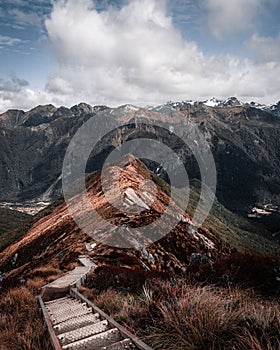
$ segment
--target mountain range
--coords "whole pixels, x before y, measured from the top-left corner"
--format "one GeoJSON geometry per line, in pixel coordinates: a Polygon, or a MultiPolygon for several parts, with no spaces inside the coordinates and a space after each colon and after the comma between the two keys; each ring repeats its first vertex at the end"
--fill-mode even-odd
{"type": "MultiPolygon", "coordinates": [[[[51,105],[39,106],[27,112],[16,110],[10,110],[0,115],[0,167],[1,171],[0,184],[1,189],[0,198],[2,205],[45,202],[47,204],[53,202],[61,193],[61,169],[67,147],[72,137],[82,124],[97,114],[107,118],[112,114],[120,121],[131,122],[137,119],[143,122],[156,120],[159,124],[179,127],[187,134],[192,123],[198,126],[211,148],[217,169],[217,198],[229,210],[247,215],[253,207],[262,207],[267,204],[278,205],[280,200],[280,182],[279,178],[280,148],[279,144],[280,134],[279,104],[261,109],[255,104],[241,104],[235,97],[222,102],[216,101],[211,107],[209,101],[168,103],[154,108],[129,108],[125,106],[111,109],[105,106],[92,106],[82,103],[69,109],[64,107],[57,108],[51,105]]],[[[171,147],[179,153],[191,179],[199,178],[200,174],[195,160],[188,150],[181,145],[179,140],[161,131],[155,131],[151,126],[148,131],[123,127],[121,133],[117,131],[101,142],[100,147],[93,152],[88,162],[88,173],[100,168],[111,149],[112,140],[115,146],[134,137],[142,137],[146,134],[154,135],[164,143],[171,143],[171,147]]],[[[155,172],[158,165],[147,161],[146,165],[155,172]]],[[[164,178],[164,172],[158,169],[158,174],[164,178]]]]}
{"type": "MultiPolygon", "coordinates": [[[[230,97],[225,100],[221,100],[217,99],[214,97],[211,98],[203,101],[198,101],[188,100],[180,102],[169,102],[165,105],[168,105],[176,109],[181,109],[185,107],[183,106],[193,105],[197,105],[202,104],[206,106],[213,107],[217,107],[221,108],[228,107],[250,107],[262,110],[277,116],[280,116],[280,101],[274,104],[266,105],[267,104],[262,104],[252,101],[248,103],[249,102],[241,102],[235,97],[230,97]]],[[[161,107],[160,105],[159,108],[161,107]]]]}

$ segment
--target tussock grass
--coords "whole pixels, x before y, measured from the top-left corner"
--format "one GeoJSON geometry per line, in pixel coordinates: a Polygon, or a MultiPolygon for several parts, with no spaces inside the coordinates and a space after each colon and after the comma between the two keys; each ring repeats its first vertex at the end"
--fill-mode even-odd
{"type": "MultiPolygon", "coordinates": [[[[123,286],[105,289],[84,289],[84,293],[97,305],[149,344],[153,349],[172,350],[226,350],[230,349],[237,350],[280,350],[280,305],[277,299],[266,299],[257,294],[253,289],[246,289],[235,286],[204,286],[187,284],[186,279],[180,278],[165,279],[154,277],[146,279],[141,290],[125,291],[123,286]]],[[[135,270],[130,272],[135,275],[135,270]]]]}
{"type": "Polygon", "coordinates": [[[126,307],[127,301],[127,297],[123,294],[116,291],[112,289],[107,289],[106,293],[102,293],[96,296],[95,300],[98,305],[102,310],[106,310],[109,314],[115,314],[119,313],[126,307]]]}
{"type": "Polygon", "coordinates": [[[130,292],[134,292],[141,291],[144,284],[147,279],[159,278],[160,279],[168,279],[170,276],[170,274],[162,272],[156,270],[150,271],[145,270],[141,268],[130,269],[125,267],[108,265],[106,266],[100,266],[95,269],[94,272],[88,274],[86,285],[88,287],[91,289],[95,289],[102,290],[112,288],[116,288],[116,289],[130,292]]]}
{"type": "Polygon", "coordinates": [[[0,299],[0,350],[52,350],[52,348],[46,328],[43,322],[35,296],[38,288],[45,284],[45,280],[38,277],[34,279],[27,281],[26,285],[15,289],[11,289],[7,292],[1,294],[0,299]]]}
{"type": "Polygon", "coordinates": [[[41,266],[43,267],[39,267],[32,271],[32,277],[45,277],[56,276],[61,274],[61,270],[58,269],[51,266],[41,266]]]}
{"type": "Polygon", "coordinates": [[[171,297],[158,305],[160,316],[153,326],[150,333],[147,337],[152,347],[156,349],[168,349],[173,350],[182,349],[243,349],[246,343],[247,349],[251,349],[250,343],[254,342],[261,345],[263,349],[268,349],[269,345],[273,349],[278,349],[279,339],[277,340],[280,324],[280,308],[276,303],[270,302],[263,303],[255,297],[249,296],[246,292],[242,291],[226,289],[222,290],[206,287],[202,288],[198,287],[182,286],[181,291],[181,295],[176,298],[171,297]]]}
{"type": "Polygon", "coordinates": [[[35,277],[34,279],[28,280],[27,281],[25,285],[26,287],[34,293],[38,293],[39,289],[46,284],[44,279],[39,277],[35,277]]]}

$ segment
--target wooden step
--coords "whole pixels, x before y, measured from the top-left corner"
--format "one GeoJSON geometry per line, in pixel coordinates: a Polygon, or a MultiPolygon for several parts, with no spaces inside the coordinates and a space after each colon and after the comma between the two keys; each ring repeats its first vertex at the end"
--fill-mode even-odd
{"type": "Polygon", "coordinates": [[[59,340],[62,345],[66,345],[85,338],[104,332],[109,329],[108,320],[104,320],[99,322],[82,327],[76,329],[63,334],[57,335],[59,340]]]}
{"type": "Polygon", "coordinates": [[[73,302],[71,303],[61,303],[58,305],[56,305],[56,304],[51,307],[50,306],[46,306],[46,308],[48,311],[50,315],[62,314],[64,311],[64,313],[71,312],[71,311],[83,308],[87,308],[87,307],[86,303],[73,302]]]}
{"type": "Polygon", "coordinates": [[[76,300],[71,297],[67,296],[64,297],[55,299],[54,300],[46,301],[44,303],[46,306],[56,304],[62,302],[64,302],[68,300],[76,300]]]}
{"type": "Polygon", "coordinates": [[[102,333],[80,340],[77,341],[67,345],[62,346],[62,349],[69,350],[99,350],[103,347],[109,346],[111,344],[117,342],[121,339],[121,336],[117,328],[114,328],[102,333]]]}
{"type": "Polygon", "coordinates": [[[128,331],[86,298],[73,287],[73,284],[79,285],[89,271],[97,266],[86,256],[80,256],[79,261],[83,266],[77,267],[73,270],[42,288],[42,295],[37,297],[49,332],[52,344],[55,350],[102,350],[153,350],[128,331]]]}
{"type": "Polygon", "coordinates": [[[53,325],[56,325],[62,322],[66,321],[75,317],[82,316],[90,314],[92,314],[92,309],[90,308],[79,308],[81,309],[71,311],[67,313],[64,313],[62,309],[61,314],[57,313],[56,315],[49,315],[53,325]]]}
{"type": "Polygon", "coordinates": [[[75,299],[71,297],[67,296],[67,297],[56,299],[51,301],[45,302],[46,307],[51,307],[49,308],[56,306],[54,305],[67,304],[75,303],[79,302],[75,299]]]}
{"type": "Polygon", "coordinates": [[[57,335],[71,331],[77,329],[77,328],[86,326],[100,321],[100,317],[98,313],[93,313],[95,314],[90,313],[82,316],[76,317],[74,317],[66,321],[62,322],[58,324],[53,327],[57,335]]]}
{"type": "Polygon", "coordinates": [[[136,347],[131,340],[132,339],[125,339],[118,342],[112,344],[108,346],[102,348],[101,350],[130,350],[137,349],[136,347]]]}
{"type": "Polygon", "coordinates": [[[71,271],[54,281],[46,285],[41,288],[41,293],[43,300],[48,301],[57,298],[63,297],[69,294],[70,287],[74,285],[80,285],[85,278],[87,274],[95,265],[88,265],[86,266],[80,266],[76,267],[71,271]]]}

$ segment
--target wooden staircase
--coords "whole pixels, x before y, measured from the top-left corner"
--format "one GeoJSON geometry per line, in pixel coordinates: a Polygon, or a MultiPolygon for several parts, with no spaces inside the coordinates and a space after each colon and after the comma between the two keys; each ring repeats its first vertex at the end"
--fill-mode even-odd
{"type": "Polygon", "coordinates": [[[82,257],[78,260],[83,264],[86,269],[81,269],[81,275],[79,279],[77,273],[77,268],[71,272],[48,285],[43,287],[41,295],[37,297],[51,338],[51,341],[55,350],[124,350],[122,349],[130,350],[134,349],[145,350],[152,350],[152,349],[106,314],[77,291],[75,283],[77,280],[79,285],[85,275],[85,271],[90,271],[94,266],[87,257],[82,257]]]}

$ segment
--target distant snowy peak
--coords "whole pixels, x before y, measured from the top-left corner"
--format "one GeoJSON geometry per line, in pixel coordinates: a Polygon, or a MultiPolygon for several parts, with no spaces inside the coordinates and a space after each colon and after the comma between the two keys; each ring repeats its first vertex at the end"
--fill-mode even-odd
{"type": "Polygon", "coordinates": [[[269,105],[262,104],[255,102],[245,103],[241,102],[235,97],[230,97],[225,100],[220,100],[214,97],[211,98],[203,101],[199,101],[187,100],[179,102],[172,102],[170,101],[165,104],[154,108],[149,108],[155,111],[163,112],[162,111],[167,108],[171,108],[176,110],[180,110],[194,106],[202,105],[213,108],[220,108],[241,107],[241,106],[245,107],[249,107],[259,109],[277,116],[280,116],[280,100],[277,104],[269,105]]]}
{"type": "Polygon", "coordinates": [[[280,117],[280,100],[279,102],[273,105],[269,106],[269,109],[271,113],[275,115],[280,117]]]}
{"type": "Polygon", "coordinates": [[[263,109],[269,108],[270,107],[264,104],[257,103],[253,101],[252,102],[245,104],[247,105],[254,108],[263,109]]]}
{"type": "MultiPolygon", "coordinates": [[[[225,100],[221,100],[217,99],[214,97],[211,98],[207,100],[201,101],[199,101],[187,100],[179,102],[170,102],[172,101],[167,102],[164,106],[173,107],[175,109],[181,109],[185,107],[188,107],[196,105],[200,105],[202,104],[209,107],[226,107],[243,106],[244,104],[239,101],[236,97],[232,97],[228,98],[225,100]]],[[[163,106],[159,106],[154,109],[161,109],[163,106]]]]}
{"type": "Polygon", "coordinates": [[[212,97],[212,98],[205,101],[202,101],[203,104],[210,107],[219,107],[221,105],[222,101],[218,100],[214,97],[212,97]]]}
{"type": "Polygon", "coordinates": [[[255,102],[251,102],[248,104],[245,105],[249,105],[251,107],[263,110],[264,111],[272,114],[278,116],[280,116],[280,100],[278,103],[270,105],[260,104],[255,102]]]}
{"type": "Polygon", "coordinates": [[[244,104],[242,103],[235,97],[231,97],[226,100],[222,102],[222,105],[225,107],[232,107],[241,106],[244,104]]]}
{"type": "Polygon", "coordinates": [[[203,104],[210,107],[230,107],[243,106],[243,102],[242,104],[236,97],[230,97],[225,100],[219,100],[214,97],[211,98],[211,99],[204,101],[202,101],[203,104]]]}

